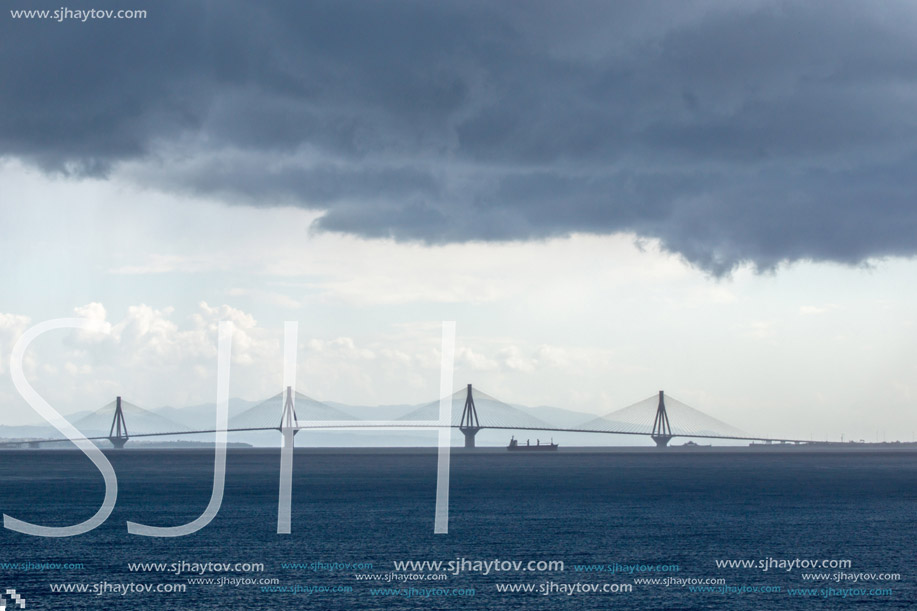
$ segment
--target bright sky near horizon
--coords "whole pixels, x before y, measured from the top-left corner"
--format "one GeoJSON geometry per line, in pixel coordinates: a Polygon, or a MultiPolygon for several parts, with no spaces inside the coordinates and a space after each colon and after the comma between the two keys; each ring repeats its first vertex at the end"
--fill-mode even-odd
{"type": "MultiPolygon", "coordinates": [[[[34,386],[63,412],[95,408],[119,393],[144,406],[191,405],[214,400],[215,326],[220,319],[233,320],[237,328],[232,375],[232,394],[253,400],[271,396],[280,387],[283,321],[300,322],[299,389],[320,399],[357,404],[417,403],[434,399],[438,385],[440,320],[457,320],[456,384],[472,383],[505,401],[603,414],[662,390],[734,425],[764,434],[823,438],[910,438],[917,367],[915,314],[917,261],[888,259],[857,267],[799,262],[763,275],[743,267],[728,278],[716,279],[633,235],[574,236],[533,242],[425,246],[307,231],[315,214],[293,207],[260,209],[146,191],[115,180],[48,178],[17,163],[5,163],[0,170],[4,192],[2,273],[7,280],[0,323],[0,348],[8,356],[14,340],[27,326],[49,319],[76,315],[109,321],[113,332],[106,338],[58,331],[36,341],[26,370],[34,386]]],[[[7,425],[37,420],[9,382],[7,356],[1,366],[0,400],[7,425]]]]}

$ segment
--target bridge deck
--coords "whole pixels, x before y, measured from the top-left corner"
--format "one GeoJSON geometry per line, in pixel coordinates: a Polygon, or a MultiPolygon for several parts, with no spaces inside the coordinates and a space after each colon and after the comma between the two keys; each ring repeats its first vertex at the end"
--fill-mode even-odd
{"type": "MultiPolygon", "coordinates": [[[[299,423],[293,430],[332,430],[377,429],[400,430],[452,428],[461,429],[460,425],[439,423],[428,421],[315,421],[299,423]]],[[[566,433],[582,433],[620,435],[631,435],[652,437],[652,433],[644,432],[545,427],[493,426],[479,426],[480,430],[540,431],[566,433]]],[[[741,436],[680,434],[674,433],[672,437],[691,439],[710,439],[740,441],[753,441],[803,444],[812,443],[812,440],[741,436]]],[[[215,434],[217,429],[131,434],[128,438],[166,437],[197,434],[215,434]]],[[[30,443],[59,443],[71,441],[65,437],[51,439],[36,439],[0,442],[0,447],[18,446],[30,443]]],[[[250,427],[226,429],[226,433],[262,431],[279,431],[280,427],[250,427]]],[[[91,441],[108,440],[108,436],[86,437],[91,441]]]]}

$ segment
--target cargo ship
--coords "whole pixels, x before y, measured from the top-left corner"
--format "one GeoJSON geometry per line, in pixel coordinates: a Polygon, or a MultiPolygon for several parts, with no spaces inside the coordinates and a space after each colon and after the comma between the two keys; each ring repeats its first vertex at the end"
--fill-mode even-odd
{"type": "Polygon", "coordinates": [[[552,440],[550,444],[541,444],[540,440],[536,440],[536,444],[532,445],[528,439],[525,445],[521,445],[513,436],[507,448],[508,451],[556,451],[558,447],[552,440]]]}

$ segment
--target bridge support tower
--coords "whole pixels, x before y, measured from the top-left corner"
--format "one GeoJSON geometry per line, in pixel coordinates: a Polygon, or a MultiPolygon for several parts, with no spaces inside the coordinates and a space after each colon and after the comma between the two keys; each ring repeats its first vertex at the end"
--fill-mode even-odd
{"type": "Polygon", "coordinates": [[[120,395],[116,399],[116,408],[108,439],[116,449],[123,449],[129,438],[129,436],[124,417],[122,407],[122,401],[120,395]]]}
{"type": "Polygon", "coordinates": [[[292,387],[288,386],[287,388],[281,420],[279,428],[283,435],[283,447],[293,447],[294,443],[293,438],[298,431],[295,427],[298,423],[295,408],[292,387]]]}
{"type": "Polygon", "coordinates": [[[666,447],[673,436],[665,406],[664,397],[664,391],[659,390],[659,401],[652,431],[651,437],[658,447],[666,447]]]}
{"type": "Polygon", "coordinates": [[[468,383],[466,399],[459,428],[464,436],[465,441],[464,448],[475,448],[475,436],[481,428],[473,398],[472,385],[468,383]]]}

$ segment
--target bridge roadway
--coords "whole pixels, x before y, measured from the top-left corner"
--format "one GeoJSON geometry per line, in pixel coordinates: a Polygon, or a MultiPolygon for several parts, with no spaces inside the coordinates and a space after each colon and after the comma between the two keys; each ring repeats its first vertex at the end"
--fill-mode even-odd
{"type": "MultiPolygon", "coordinates": [[[[432,421],[406,421],[402,423],[390,421],[314,421],[300,423],[292,428],[296,430],[328,430],[373,429],[407,430],[416,429],[438,429],[446,427],[461,430],[461,425],[442,425],[432,421]]],[[[549,432],[630,435],[653,437],[651,432],[642,432],[567,428],[500,426],[480,426],[478,430],[540,431],[549,432]]],[[[741,436],[677,434],[671,436],[689,439],[706,439],[804,444],[812,443],[812,440],[741,436]]],[[[201,430],[131,434],[129,438],[161,437],[200,434],[211,434],[219,432],[215,429],[201,430]]],[[[0,447],[19,447],[30,444],[58,443],[71,441],[65,437],[54,439],[33,439],[18,441],[8,441],[0,442],[0,447]]],[[[281,431],[280,427],[250,427],[226,429],[226,433],[261,431],[281,431]]],[[[96,436],[86,438],[93,441],[109,440],[109,436],[96,436]]]]}

